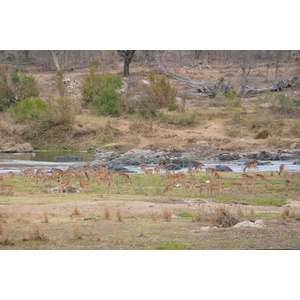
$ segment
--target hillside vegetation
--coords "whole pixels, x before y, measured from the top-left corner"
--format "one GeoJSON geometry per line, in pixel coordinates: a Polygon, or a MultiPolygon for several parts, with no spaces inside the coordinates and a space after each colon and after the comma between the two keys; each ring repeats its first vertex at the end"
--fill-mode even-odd
{"type": "Polygon", "coordinates": [[[92,150],[96,148],[116,149],[143,148],[157,149],[173,146],[196,150],[205,150],[210,149],[234,151],[288,149],[294,143],[300,143],[300,89],[294,88],[273,92],[266,92],[250,98],[237,97],[238,92],[242,85],[258,88],[271,86],[274,80],[299,75],[299,51],[282,51],[279,58],[279,51],[244,51],[244,59],[238,51],[202,51],[198,58],[193,51],[163,51],[162,57],[169,70],[192,80],[214,84],[222,77],[232,87],[228,93],[218,92],[214,98],[200,98],[192,88],[173,78],[162,74],[150,52],[137,51],[136,55],[130,65],[130,76],[123,77],[123,58],[113,51],[82,51],[80,60],[71,50],[69,60],[64,52],[57,53],[60,64],[60,70],[42,60],[40,52],[30,51],[16,65],[12,51],[1,51],[0,56],[0,122],[0,144],[19,143],[30,143],[34,149],[69,149],[92,150]]]}

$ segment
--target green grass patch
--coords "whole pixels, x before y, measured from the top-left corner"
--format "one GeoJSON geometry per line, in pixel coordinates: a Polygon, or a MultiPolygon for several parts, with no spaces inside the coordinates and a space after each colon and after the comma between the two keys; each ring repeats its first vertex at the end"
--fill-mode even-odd
{"type": "Polygon", "coordinates": [[[177,243],[173,241],[169,241],[171,242],[166,242],[158,245],[154,247],[154,249],[159,250],[186,250],[190,249],[189,247],[181,243],[177,243]]]}

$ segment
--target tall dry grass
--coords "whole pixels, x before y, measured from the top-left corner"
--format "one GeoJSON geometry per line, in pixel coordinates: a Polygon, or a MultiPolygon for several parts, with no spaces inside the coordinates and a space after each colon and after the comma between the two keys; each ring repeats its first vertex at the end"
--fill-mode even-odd
{"type": "Polygon", "coordinates": [[[78,225],[77,224],[73,224],[72,229],[72,233],[74,238],[77,239],[82,239],[80,230],[78,225]]]}
{"type": "Polygon", "coordinates": [[[110,214],[111,214],[109,209],[110,208],[106,207],[105,206],[104,215],[107,220],[110,219],[110,214]]]}
{"type": "Polygon", "coordinates": [[[40,227],[37,225],[33,225],[27,229],[28,236],[30,240],[45,240],[45,234],[44,229],[40,227]]]}
{"type": "Polygon", "coordinates": [[[163,209],[161,215],[163,219],[167,222],[170,222],[172,218],[172,214],[170,210],[166,209],[163,209]]]}
{"type": "Polygon", "coordinates": [[[116,216],[118,221],[121,222],[123,221],[122,214],[120,209],[119,208],[116,212],[116,216]]]}

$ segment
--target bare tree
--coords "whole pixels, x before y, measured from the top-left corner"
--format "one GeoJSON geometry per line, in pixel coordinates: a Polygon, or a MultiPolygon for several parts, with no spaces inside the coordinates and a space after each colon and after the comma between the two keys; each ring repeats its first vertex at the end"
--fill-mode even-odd
{"type": "Polygon", "coordinates": [[[118,54],[122,57],[123,57],[124,61],[124,73],[123,71],[124,76],[128,76],[130,75],[129,70],[129,66],[133,58],[136,51],[137,50],[117,50],[118,54]]]}

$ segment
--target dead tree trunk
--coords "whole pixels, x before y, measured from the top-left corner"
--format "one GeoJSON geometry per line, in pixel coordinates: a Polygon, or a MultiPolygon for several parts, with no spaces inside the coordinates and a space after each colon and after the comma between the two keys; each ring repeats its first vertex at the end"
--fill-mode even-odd
{"type": "Polygon", "coordinates": [[[229,83],[225,83],[224,78],[219,78],[219,80],[217,84],[216,85],[194,81],[188,78],[182,76],[178,74],[172,72],[165,67],[161,61],[159,55],[157,54],[154,56],[155,60],[158,65],[162,70],[163,73],[170,76],[174,78],[195,89],[196,89],[197,93],[192,95],[194,96],[207,97],[215,97],[217,93],[221,91],[225,93],[229,91],[231,88],[229,85],[229,83]]]}
{"type": "Polygon", "coordinates": [[[288,88],[299,87],[300,87],[300,81],[298,77],[294,76],[287,79],[284,79],[275,81],[271,87],[264,88],[258,89],[252,88],[248,86],[242,86],[238,93],[237,97],[254,97],[259,94],[269,91],[282,91],[288,88]]]}

